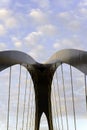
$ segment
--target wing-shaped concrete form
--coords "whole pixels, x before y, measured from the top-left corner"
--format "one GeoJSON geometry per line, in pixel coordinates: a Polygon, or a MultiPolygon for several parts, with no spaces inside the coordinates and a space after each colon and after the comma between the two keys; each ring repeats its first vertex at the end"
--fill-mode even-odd
{"type": "Polygon", "coordinates": [[[87,52],[79,50],[71,49],[66,49],[56,52],[48,61],[47,60],[45,64],[41,64],[35,61],[33,58],[26,54],[22,52],[16,51],[6,51],[0,52],[0,71],[1,71],[13,65],[18,64],[23,65],[30,73],[34,84],[35,96],[36,107],[35,122],[35,130],[39,130],[39,125],[41,116],[43,112],[46,114],[48,122],[49,130],[53,130],[52,118],[51,101],[51,86],[54,73],[59,65],[61,65],[61,63],[66,63],[72,66],[73,66],[81,71],[85,74],[87,74],[87,52]]]}
{"type": "Polygon", "coordinates": [[[0,71],[1,71],[7,68],[8,67],[12,66],[13,65],[19,64],[27,68],[31,67],[36,64],[38,64],[32,57],[28,55],[23,52],[17,51],[1,51],[0,54],[0,71]]]}
{"type": "Polygon", "coordinates": [[[57,52],[52,56],[51,57],[46,63],[47,64],[56,64],[58,68],[58,66],[62,63],[65,63],[70,65],[78,69],[84,73],[87,74],[87,52],[85,51],[78,50],[74,49],[65,49],[57,52]]]}

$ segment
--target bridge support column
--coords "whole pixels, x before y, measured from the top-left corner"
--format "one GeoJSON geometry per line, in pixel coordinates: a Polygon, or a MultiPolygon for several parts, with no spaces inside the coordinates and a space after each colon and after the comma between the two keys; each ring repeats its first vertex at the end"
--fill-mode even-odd
{"type": "MultiPolygon", "coordinates": [[[[53,126],[52,117],[51,105],[51,101],[49,101],[49,105],[45,111],[44,112],[46,116],[47,118],[48,126],[49,130],[53,130],[53,126]]],[[[39,130],[40,124],[40,120],[43,113],[43,112],[40,112],[40,109],[37,108],[36,110],[35,117],[35,130],[39,130]]],[[[37,105],[37,107],[38,107],[38,106],[37,105]]]]}
{"type": "Polygon", "coordinates": [[[36,66],[36,69],[34,66],[34,71],[31,72],[33,83],[34,81],[35,96],[36,109],[35,118],[35,130],[39,130],[40,124],[40,120],[43,112],[44,112],[47,118],[47,119],[49,130],[53,130],[52,114],[51,105],[51,85],[52,81],[53,73],[50,69],[51,69],[51,66],[48,66],[45,65],[41,66],[36,66]]]}

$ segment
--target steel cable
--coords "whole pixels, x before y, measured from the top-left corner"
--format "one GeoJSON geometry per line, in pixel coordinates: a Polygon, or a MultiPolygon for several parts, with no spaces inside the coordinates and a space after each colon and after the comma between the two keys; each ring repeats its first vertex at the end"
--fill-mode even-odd
{"type": "Polygon", "coordinates": [[[12,71],[10,66],[9,79],[9,88],[8,92],[9,90],[8,95],[8,107],[7,120],[7,130],[9,130],[9,120],[10,108],[10,100],[11,96],[10,98],[11,90],[11,75],[12,71]]]}
{"type": "Polygon", "coordinates": [[[31,77],[30,79],[30,83],[29,88],[30,88],[29,92],[28,105],[28,110],[27,117],[26,130],[28,130],[28,126],[29,118],[29,113],[30,101],[31,89],[31,77]]]}
{"type": "Polygon", "coordinates": [[[67,130],[69,130],[68,118],[67,109],[66,98],[65,89],[64,78],[63,65],[61,63],[61,67],[62,77],[63,89],[64,96],[65,108],[66,119],[67,125],[67,130]]]}
{"type": "MultiPolygon", "coordinates": [[[[29,130],[31,129],[32,125],[32,105],[30,105],[30,125],[29,130]]],[[[31,92],[31,104],[32,102],[32,96],[33,94],[31,92]]]]}
{"type": "Polygon", "coordinates": [[[85,86],[85,92],[86,104],[86,110],[87,108],[87,89],[86,85],[87,87],[86,75],[87,74],[84,74],[85,86]]]}
{"type": "Polygon", "coordinates": [[[76,119],[75,108],[74,95],[73,84],[72,71],[71,64],[70,67],[70,71],[71,83],[72,96],[73,109],[74,119],[74,124],[75,130],[76,130],[76,119]]]}
{"type": "Polygon", "coordinates": [[[58,100],[59,98],[59,107],[61,119],[61,124],[62,130],[64,130],[63,125],[63,119],[61,107],[61,100],[59,87],[58,78],[58,73],[56,69],[56,74],[57,86],[58,98],[59,96],[58,100]]]}
{"type": "Polygon", "coordinates": [[[24,104],[23,113],[22,126],[22,130],[24,129],[24,122],[25,110],[26,98],[27,86],[28,73],[27,69],[26,72],[26,78],[25,87],[24,100],[24,104]]]}
{"type": "MultiPolygon", "coordinates": [[[[57,107],[56,106],[57,104],[56,93],[54,97],[54,93],[53,95],[55,102],[54,101],[55,110],[55,114],[56,114],[58,119],[58,123],[57,124],[57,119],[55,119],[56,121],[56,129],[58,124],[58,129],[60,130],[59,121],[59,115],[57,111],[57,107]]],[[[54,92],[53,93],[57,92],[56,91],[55,85],[54,84],[54,80],[53,82],[53,86],[54,90],[53,88],[54,92]]]]}
{"type": "Polygon", "coordinates": [[[21,77],[21,64],[20,66],[19,78],[18,91],[18,95],[17,104],[17,108],[16,121],[16,130],[18,130],[18,122],[19,110],[19,106],[20,94],[20,89],[21,77]]]}

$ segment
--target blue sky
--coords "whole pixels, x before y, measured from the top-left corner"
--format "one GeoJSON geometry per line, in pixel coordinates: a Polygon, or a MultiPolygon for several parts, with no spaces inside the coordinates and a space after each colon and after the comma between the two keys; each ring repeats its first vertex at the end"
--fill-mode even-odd
{"type": "Polygon", "coordinates": [[[77,49],[86,50],[87,26],[87,22],[86,24],[87,18],[87,1],[85,0],[76,0],[78,1],[72,0],[74,1],[68,0],[70,1],[64,0],[56,0],[52,1],[48,0],[40,0],[42,1],[36,0],[1,0],[0,5],[0,50],[9,50],[7,49],[18,50],[23,51],[29,54],[33,57],[39,62],[43,62],[49,58],[53,53],[59,50],[67,48],[73,48],[77,49]]]}
{"type": "MultiPolygon", "coordinates": [[[[87,0],[0,0],[0,51],[11,50],[17,50],[22,51],[32,56],[36,60],[40,62],[44,62],[45,61],[54,53],[62,49],[68,48],[72,48],[79,49],[87,51],[87,0]]],[[[81,119],[84,121],[85,128],[87,127],[85,121],[85,119],[81,119]]],[[[3,126],[2,124],[2,128],[4,128],[3,126]]]]}

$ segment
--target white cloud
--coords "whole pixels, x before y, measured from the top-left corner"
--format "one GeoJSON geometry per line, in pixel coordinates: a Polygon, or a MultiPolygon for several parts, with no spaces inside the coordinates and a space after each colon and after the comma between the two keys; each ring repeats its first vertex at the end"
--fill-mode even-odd
{"type": "Polygon", "coordinates": [[[84,47],[79,38],[77,37],[73,37],[71,38],[67,38],[56,41],[53,45],[53,48],[58,49],[72,48],[77,49],[75,48],[79,49],[83,49],[84,47]]]}
{"type": "Polygon", "coordinates": [[[37,44],[40,44],[42,42],[43,43],[45,39],[49,37],[50,35],[52,37],[56,35],[58,31],[57,30],[56,26],[50,24],[41,26],[38,27],[36,32],[33,32],[27,35],[27,37],[26,35],[24,39],[25,43],[29,46],[33,46],[37,44]]]}
{"type": "Polygon", "coordinates": [[[66,24],[68,22],[69,22],[75,18],[75,13],[74,15],[72,11],[69,12],[65,11],[66,12],[61,12],[57,15],[59,20],[66,24]]]}
{"type": "Polygon", "coordinates": [[[0,10],[0,20],[6,20],[9,16],[10,18],[11,12],[10,11],[4,8],[3,8],[1,9],[0,10]]]}
{"type": "Polygon", "coordinates": [[[12,28],[16,27],[18,22],[17,21],[15,17],[9,17],[5,22],[5,26],[8,28],[12,28]]]}
{"type": "Polygon", "coordinates": [[[83,7],[87,6],[87,0],[84,0],[80,1],[79,5],[77,6],[82,7],[83,7]]]}
{"type": "Polygon", "coordinates": [[[37,27],[37,31],[36,32],[32,32],[24,37],[23,42],[24,40],[25,45],[27,45],[30,51],[31,48],[31,50],[29,54],[33,57],[39,60],[43,59],[42,60],[43,62],[44,58],[46,58],[46,54],[47,54],[46,50],[44,48],[45,45],[50,46],[48,45],[47,44],[48,40],[51,36],[52,40],[54,36],[55,37],[56,36],[58,32],[57,27],[51,24],[47,24],[42,26],[37,27]]]}
{"type": "Polygon", "coordinates": [[[6,34],[6,30],[4,26],[1,24],[0,25],[0,36],[2,36],[6,34]]]}
{"type": "Polygon", "coordinates": [[[32,9],[29,15],[32,19],[33,21],[34,22],[39,24],[43,24],[48,23],[48,19],[47,14],[46,14],[39,9],[32,9]]]}
{"type": "Polygon", "coordinates": [[[12,37],[12,41],[15,47],[17,48],[21,48],[22,46],[22,41],[20,40],[16,37],[12,37]]]}
{"type": "Polygon", "coordinates": [[[81,22],[77,20],[73,20],[68,24],[68,28],[72,30],[70,31],[77,31],[78,29],[78,32],[80,28],[81,30],[81,22]]]}
{"type": "Polygon", "coordinates": [[[0,10],[0,19],[5,27],[9,29],[12,28],[13,28],[17,26],[18,26],[18,21],[16,17],[17,16],[14,16],[12,11],[10,10],[8,10],[4,8],[3,8],[1,9],[0,10]]]}
{"type": "Polygon", "coordinates": [[[36,3],[37,3],[40,8],[49,9],[50,5],[50,1],[48,0],[39,0],[41,1],[37,0],[31,0],[36,3]]]}
{"type": "Polygon", "coordinates": [[[33,48],[32,49],[29,53],[29,56],[30,54],[33,58],[38,59],[38,56],[40,60],[40,56],[42,56],[44,52],[44,46],[42,45],[38,45],[38,44],[33,48]]]}
{"type": "Polygon", "coordinates": [[[0,7],[8,7],[10,3],[11,0],[0,0],[0,7]]]}
{"type": "Polygon", "coordinates": [[[58,14],[60,18],[65,18],[65,19],[69,17],[70,17],[69,12],[61,12],[58,14]]]}
{"type": "Polygon", "coordinates": [[[82,16],[83,16],[87,18],[87,9],[83,7],[84,8],[80,8],[79,10],[79,14],[82,16]]]}
{"type": "Polygon", "coordinates": [[[0,43],[0,51],[4,50],[7,46],[6,45],[5,43],[0,43]]]}
{"type": "Polygon", "coordinates": [[[39,3],[40,7],[45,8],[49,8],[50,6],[50,1],[48,0],[43,0],[39,1],[39,3]]]}
{"type": "Polygon", "coordinates": [[[76,10],[78,14],[79,17],[81,18],[82,17],[84,21],[86,17],[87,19],[87,0],[83,0],[79,2],[77,8],[77,10],[76,10]]]}
{"type": "Polygon", "coordinates": [[[22,44],[21,41],[17,41],[14,43],[15,47],[19,48],[20,47],[21,47],[22,44]]]}
{"type": "Polygon", "coordinates": [[[71,1],[73,0],[55,0],[56,5],[59,7],[64,8],[62,9],[67,9],[72,6],[73,3],[74,5],[75,1],[76,0],[71,1]]]}
{"type": "Polygon", "coordinates": [[[3,3],[9,3],[11,1],[9,0],[1,0],[0,2],[3,3]]]}
{"type": "Polygon", "coordinates": [[[42,34],[41,32],[33,32],[29,34],[24,38],[24,39],[28,46],[32,46],[39,42],[40,38],[41,38],[42,34]]]}
{"type": "Polygon", "coordinates": [[[39,27],[38,30],[39,31],[43,33],[43,35],[52,36],[56,35],[58,31],[57,32],[57,27],[53,25],[49,24],[48,25],[44,25],[39,27]]]}
{"type": "Polygon", "coordinates": [[[59,41],[55,43],[54,42],[53,47],[56,49],[60,48],[60,44],[59,41]]]}
{"type": "Polygon", "coordinates": [[[61,27],[63,24],[63,27],[67,30],[68,28],[71,32],[73,31],[77,32],[75,31],[79,31],[83,28],[80,27],[84,26],[83,23],[81,16],[80,18],[80,13],[78,13],[79,11],[78,9],[76,13],[76,11],[62,12],[57,15],[58,18],[61,23],[61,27]]]}

